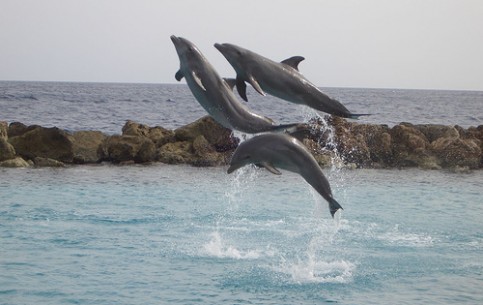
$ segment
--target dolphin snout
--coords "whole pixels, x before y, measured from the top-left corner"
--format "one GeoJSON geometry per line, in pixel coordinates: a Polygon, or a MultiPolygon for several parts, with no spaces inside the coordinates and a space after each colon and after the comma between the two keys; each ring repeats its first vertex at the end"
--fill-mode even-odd
{"type": "Polygon", "coordinates": [[[216,43],[215,42],[214,47],[217,49],[223,54],[228,51],[227,46],[224,44],[216,43]]]}
{"type": "Polygon", "coordinates": [[[180,40],[177,36],[173,35],[171,35],[170,38],[172,42],[176,45],[179,41],[180,40]]]}

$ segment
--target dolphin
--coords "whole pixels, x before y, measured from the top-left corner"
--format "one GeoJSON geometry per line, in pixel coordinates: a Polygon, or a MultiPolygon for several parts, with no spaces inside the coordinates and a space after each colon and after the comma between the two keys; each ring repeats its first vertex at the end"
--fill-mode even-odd
{"type": "Polygon", "coordinates": [[[272,131],[282,131],[297,127],[299,124],[276,125],[271,119],[257,114],[251,111],[241,102],[236,97],[227,81],[221,78],[213,67],[195,45],[186,39],[172,35],[171,39],[175,47],[180,60],[180,68],[175,75],[176,80],[180,81],[184,77],[192,93],[200,104],[218,123],[227,128],[236,130],[247,133],[256,133],[272,131]]]}
{"type": "Polygon", "coordinates": [[[342,209],[341,205],[333,198],[329,183],[317,162],[313,156],[301,142],[288,134],[272,133],[268,133],[256,136],[241,143],[237,148],[232,156],[228,170],[228,174],[248,164],[254,164],[258,166],[264,167],[269,171],[274,174],[280,175],[281,173],[276,167],[300,174],[329,204],[330,212],[333,218],[337,210],[342,209]]]}
{"type": "Polygon", "coordinates": [[[217,43],[214,46],[219,50],[233,67],[237,73],[236,80],[236,86],[240,96],[247,102],[246,89],[246,82],[250,83],[253,88],[260,94],[266,96],[265,92],[282,99],[293,103],[305,105],[317,110],[345,118],[357,118],[365,114],[353,114],[343,105],[338,101],[329,97],[321,91],[298,71],[298,64],[305,59],[301,56],[291,57],[279,63],[271,60],[256,53],[238,46],[226,43],[221,44],[217,43]]]}

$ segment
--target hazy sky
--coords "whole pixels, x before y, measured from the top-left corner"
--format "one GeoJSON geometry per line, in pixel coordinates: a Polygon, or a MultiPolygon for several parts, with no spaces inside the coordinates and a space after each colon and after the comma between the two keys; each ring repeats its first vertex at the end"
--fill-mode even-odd
{"type": "Polygon", "coordinates": [[[278,61],[299,54],[307,59],[299,65],[300,71],[318,86],[337,87],[415,88],[483,90],[483,1],[479,0],[346,0],[253,0],[234,1],[228,0],[174,0],[170,1],[122,0],[0,0],[0,80],[20,80],[175,83],[174,75],[179,67],[179,60],[169,37],[173,34],[187,38],[197,45],[222,76],[234,76],[234,71],[221,54],[212,46],[216,42],[231,42],[278,61]]]}

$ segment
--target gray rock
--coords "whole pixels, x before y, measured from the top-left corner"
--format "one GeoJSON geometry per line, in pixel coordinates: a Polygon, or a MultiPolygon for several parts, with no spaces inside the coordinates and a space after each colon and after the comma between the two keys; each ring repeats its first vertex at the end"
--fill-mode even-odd
{"type": "Polygon", "coordinates": [[[15,157],[15,158],[7,160],[0,162],[0,167],[16,168],[29,167],[31,166],[31,163],[28,162],[23,159],[24,158],[19,157],[15,157]]]}

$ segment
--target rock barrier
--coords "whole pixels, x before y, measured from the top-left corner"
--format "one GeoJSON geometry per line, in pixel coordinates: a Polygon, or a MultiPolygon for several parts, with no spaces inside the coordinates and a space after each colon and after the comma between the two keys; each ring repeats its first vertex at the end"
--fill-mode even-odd
{"type": "MultiPolygon", "coordinates": [[[[148,164],[154,162],[160,162],[170,164],[189,164],[195,166],[217,166],[226,165],[239,142],[233,135],[232,131],[221,126],[208,115],[194,122],[174,130],[170,130],[159,126],[152,127],[131,121],[126,122],[120,135],[107,135],[97,131],[78,131],[72,133],[55,127],[49,128],[36,125],[27,126],[18,122],[10,123],[0,122],[0,167],[60,167],[72,164],[91,164],[105,162],[116,164],[148,164]]],[[[321,166],[329,166],[335,164],[356,168],[400,168],[417,167],[425,169],[441,169],[448,168],[483,169],[483,126],[464,128],[457,126],[436,125],[432,124],[416,125],[408,123],[401,123],[390,128],[386,125],[363,124],[336,117],[329,116],[322,119],[315,119],[305,124],[301,124],[298,131],[293,134],[307,146],[321,166]]]]}

